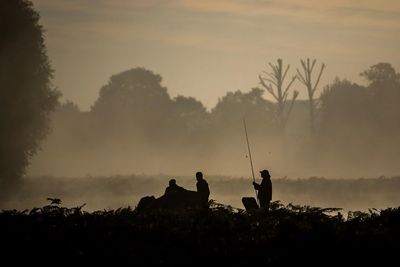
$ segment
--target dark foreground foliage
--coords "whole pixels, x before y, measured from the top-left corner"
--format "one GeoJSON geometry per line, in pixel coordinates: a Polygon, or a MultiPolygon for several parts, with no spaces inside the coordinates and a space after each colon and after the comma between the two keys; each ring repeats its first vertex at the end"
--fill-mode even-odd
{"type": "Polygon", "coordinates": [[[259,212],[253,214],[212,203],[211,208],[206,210],[160,211],[141,213],[131,208],[90,212],[83,211],[82,207],[72,208],[60,207],[59,199],[50,199],[52,204],[29,211],[4,210],[0,214],[1,257],[3,261],[17,263],[23,261],[36,262],[69,263],[107,263],[126,262],[136,266],[141,265],[167,264],[192,265],[226,264],[237,265],[260,262],[267,266],[273,265],[292,264],[322,265],[386,263],[396,259],[400,237],[400,207],[377,211],[349,213],[346,219],[335,209],[325,209],[306,206],[282,205],[275,201],[269,213],[259,212]]]}

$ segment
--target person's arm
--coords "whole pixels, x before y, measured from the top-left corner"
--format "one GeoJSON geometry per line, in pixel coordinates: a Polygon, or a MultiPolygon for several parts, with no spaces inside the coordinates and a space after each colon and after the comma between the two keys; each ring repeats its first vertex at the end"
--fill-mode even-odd
{"type": "Polygon", "coordinates": [[[260,185],[255,182],[253,182],[253,185],[256,190],[259,190],[260,189],[260,185]]]}

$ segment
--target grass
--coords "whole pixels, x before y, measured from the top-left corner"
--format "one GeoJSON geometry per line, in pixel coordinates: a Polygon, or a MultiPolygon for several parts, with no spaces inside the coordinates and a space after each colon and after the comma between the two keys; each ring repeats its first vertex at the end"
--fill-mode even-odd
{"type": "Polygon", "coordinates": [[[248,265],[260,262],[264,265],[304,264],[313,265],[342,264],[346,262],[352,264],[386,263],[396,259],[400,237],[400,208],[390,208],[382,210],[370,210],[366,212],[349,212],[346,217],[337,209],[323,208],[290,204],[284,205],[279,202],[273,202],[270,212],[258,212],[250,214],[242,210],[215,203],[205,210],[156,211],[141,213],[130,207],[111,210],[83,211],[82,207],[66,208],[53,199],[52,203],[41,208],[21,211],[15,210],[5,210],[0,213],[0,234],[3,246],[1,252],[3,261],[16,263],[24,261],[34,262],[71,263],[125,263],[137,266],[152,265],[202,265],[217,264],[248,265]]]}

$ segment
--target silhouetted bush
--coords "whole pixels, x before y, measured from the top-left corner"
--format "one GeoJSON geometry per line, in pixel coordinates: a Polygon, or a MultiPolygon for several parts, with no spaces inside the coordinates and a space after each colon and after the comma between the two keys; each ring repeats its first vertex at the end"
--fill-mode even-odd
{"type": "Polygon", "coordinates": [[[164,211],[160,210],[144,213],[140,213],[130,207],[113,210],[86,212],[79,207],[72,209],[61,207],[56,203],[28,211],[4,211],[0,213],[0,232],[3,244],[7,244],[1,251],[3,260],[38,262],[68,262],[109,263],[124,262],[137,265],[152,265],[183,264],[188,265],[231,264],[254,264],[258,262],[267,265],[298,264],[341,264],[345,262],[352,264],[379,263],[386,263],[396,258],[399,237],[400,209],[396,208],[377,211],[351,213],[346,220],[336,209],[324,209],[316,207],[289,205],[285,206],[275,201],[269,213],[259,212],[252,214],[214,203],[209,210],[164,211]]]}

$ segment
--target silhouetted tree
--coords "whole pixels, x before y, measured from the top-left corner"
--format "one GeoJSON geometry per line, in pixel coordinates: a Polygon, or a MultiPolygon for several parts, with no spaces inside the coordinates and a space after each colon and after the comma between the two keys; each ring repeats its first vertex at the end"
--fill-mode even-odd
{"type": "Polygon", "coordinates": [[[243,133],[243,118],[245,118],[249,125],[258,126],[253,128],[254,129],[265,133],[272,128],[274,118],[273,113],[274,105],[269,101],[263,98],[263,90],[254,87],[250,92],[246,93],[240,91],[232,92],[228,92],[224,97],[220,98],[217,104],[211,113],[213,121],[215,125],[214,129],[219,129],[219,131],[231,134],[236,131],[241,137],[243,133]]]}
{"type": "Polygon", "coordinates": [[[95,135],[94,130],[89,119],[87,112],[80,111],[78,106],[71,101],[67,101],[59,105],[58,105],[52,116],[52,132],[46,141],[46,144],[51,142],[54,147],[65,145],[67,150],[69,148],[76,147],[83,148],[83,145],[89,143],[88,140],[93,139],[95,135]]]}
{"type": "Polygon", "coordinates": [[[172,117],[171,119],[176,122],[179,122],[186,132],[191,132],[200,130],[204,127],[209,115],[203,103],[192,97],[187,97],[179,95],[173,99],[174,103],[173,104],[176,117],[172,117]]]}
{"type": "Polygon", "coordinates": [[[366,70],[360,74],[362,76],[370,82],[370,85],[386,85],[389,83],[400,83],[400,74],[395,71],[391,64],[387,63],[379,63],[372,66],[367,70],[366,70]]]}
{"type": "MultiPolygon", "coordinates": [[[[53,125],[57,125],[56,128],[57,128],[58,124],[62,123],[64,125],[62,126],[74,127],[74,125],[78,125],[79,123],[79,117],[80,117],[82,112],[81,112],[79,108],[74,102],[67,100],[66,102],[62,103],[59,104],[52,115],[52,123],[53,125]]],[[[65,128],[64,130],[66,133],[64,134],[69,134],[65,128]]],[[[54,129],[52,129],[52,132],[54,132],[54,129]]]]}
{"type": "Polygon", "coordinates": [[[206,113],[206,109],[202,103],[193,97],[187,97],[180,95],[178,95],[178,96],[174,98],[175,104],[175,105],[180,112],[181,117],[182,116],[186,116],[188,114],[198,113],[202,113],[204,114],[206,113]]]}
{"type": "Polygon", "coordinates": [[[298,91],[294,90],[292,100],[288,104],[288,98],[289,90],[291,86],[296,79],[296,76],[293,76],[290,81],[286,87],[283,85],[289,69],[290,65],[287,66],[285,70],[284,69],[282,59],[277,59],[277,65],[269,64],[273,72],[271,73],[264,71],[263,73],[267,75],[267,77],[263,77],[259,74],[259,79],[262,86],[276,99],[277,103],[277,108],[275,114],[278,125],[284,136],[285,128],[293,106],[294,102],[298,95],[298,91]]]}
{"type": "Polygon", "coordinates": [[[333,83],[325,87],[320,97],[323,128],[329,131],[342,130],[346,128],[352,128],[357,125],[359,126],[362,124],[367,125],[371,114],[367,112],[370,105],[366,88],[346,80],[341,80],[336,78],[333,83]]]}
{"type": "Polygon", "coordinates": [[[196,99],[192,97],[187,97],[180,95],[178,95],[178,96],[174,98],[175,106],[178,112],[179,112],[179,116],[182,117],[188,116],[196,114],[203,115],[207,113],[206,109],[202,103],[196,99]]]}
{"type": "Polygon", "coordinates": [[[315,66],[316,60],[314,59],[310,65],[310,60],[311,59],[307,58],[307,61],[303,60],[300,61],[303,69],[303,74],[301,73],[299,69],[297,69],[297,77],[300,81],[302,83],[306,86],[308,94],[309,102],[310,127],[310,132],[313,137],[315,133],[315,113],[316,105],[314,95],[320,80],[322,74],[326,64],[322,64],[319,73],[315,82],[316,83],[313,83],[312,78],[312,73],[315,66]]]}
{"type": "Polygon", "coordinates": [[[51,86],[52,70],[46,52],[43,35],[43,29],[39,22],[39,14],[34,10],[31,2],[24,0],[2,0],[0,4],[0,118],[1,125],[0,138],[0,192],[5,193],[5,187],[23,174],[31,158],[37,151],[41,142],[48,132],[49,114],[55,107],[60,93],[51,86]]]}
{"type": "Polygon", "coordinates": [[[138,133],[147,135],[150,138],[161,134],[167,123],[167,119],[173,108],[173,103],[165,87],[161,86],[162,79],[160,75],[155,74],[151,71],[143,68],[134,68],[112,76],[107,84],[100,89],[100,95],[93,106],[91,110],[94,116],[102,121],[106,130],[113,130],[119,133],[124,133],[131,134],[132,131],[138,133]]]}
{"type": "Polygon", "coordinates": [[[399,134],[400,128],[400,108],[399,104],[400,100],[400,74],[388,63],[379,63],[372,66],[367,70],[359,74],[362,76],[369,82],[368,93],[373,102],[369,108],[372,112],[371,123],[374,127],[374,130],[381,133],[385,133],[385,138],[393,138],[399,134]],[[390,136],[391,134],[395,136],[390,136]]]}
{"type": "Polygon", "coordinates": [[[346,165],[356,168],[366,168],[376,165],[386,168],[388,172],[395,170],[398,160],[398,152],[400,148],[400,109],[399,105],[400,99],[400,88],[399,75],[389,63],[379,63],[360,74],[370,82],[368,86],[364,87],[348,81],[336,79],[333,83],[326,87],[320,97],[321,109],[321,146],[324,155],[330,157],[329,165],[335,165],[332,160],[344,167],[346,165]]]}
{"type": "Polygon", "coordinates": [[[365,164],[365,160],[376,157],[377,152],[376,147],[376,140],[377,133],[373,133],[373,125],[375,121],[376,112],[374,108],[374,100],[369,93],[368,89],[347,80],[343,80],[335,79],[335,81],[324,89],[320,97],[320,101],[321,105],[320,109],[321,113],[320,140],[321,156],[327,157],[331,166],[338,165],[344,168],[360,168],[365,164]]]}

